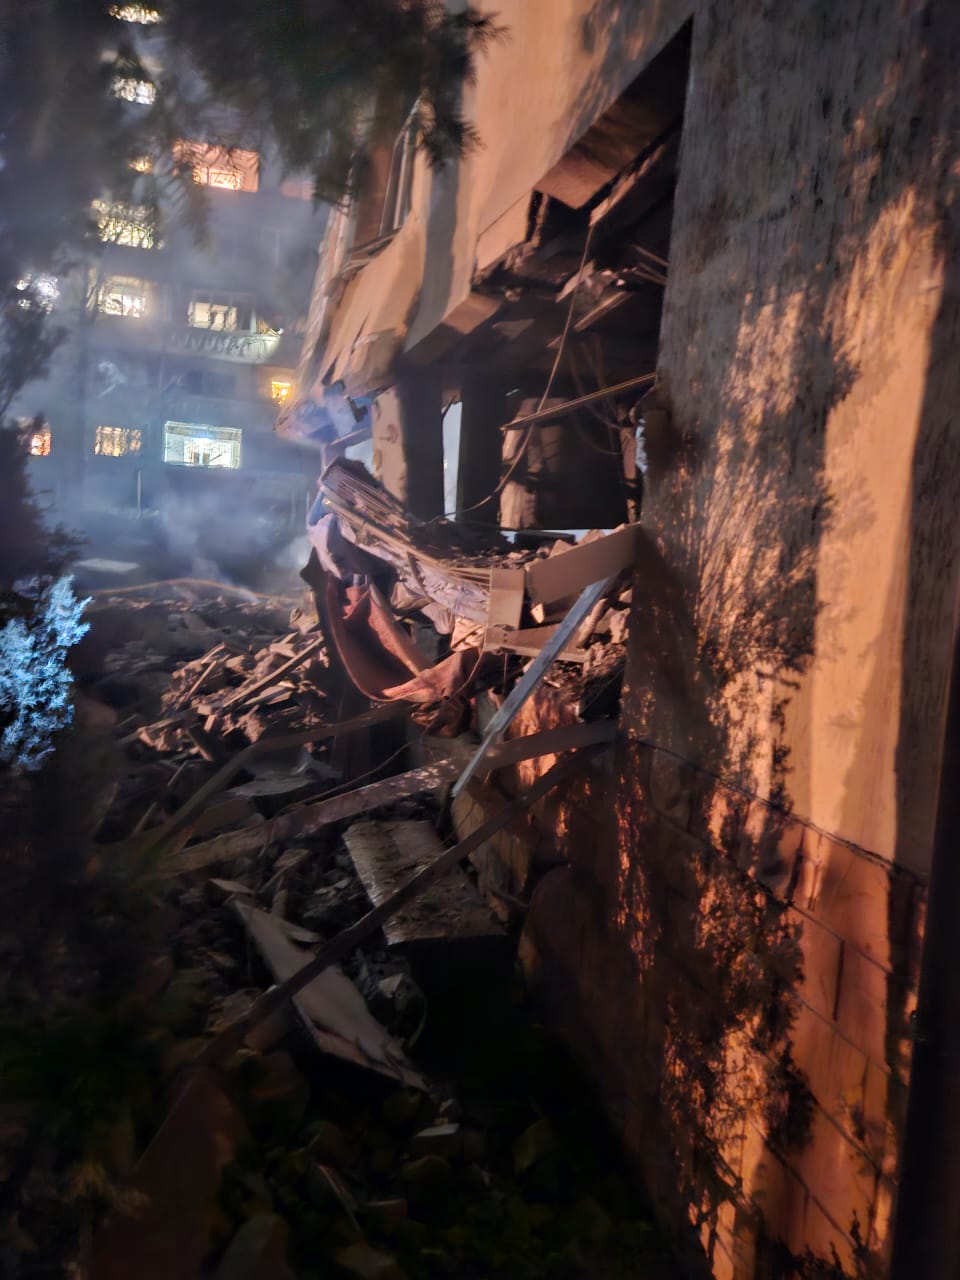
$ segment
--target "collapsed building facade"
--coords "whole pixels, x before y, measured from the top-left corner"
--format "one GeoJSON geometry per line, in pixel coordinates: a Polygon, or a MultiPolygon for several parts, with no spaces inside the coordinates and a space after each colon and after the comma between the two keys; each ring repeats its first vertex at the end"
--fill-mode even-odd
{"type": "MultiPolygon", "coordinates": [[[[443,603],[422,566],[440,564],[465,593],[447,605],[483,631],[474,651],[532,656],[548,643],[529,579],[541,530],[633,525],[633,579],[613,604],[625,617],[626,671],[615,746],[604,764],[485,847],[480,879],[527,903],[521,951],[530,979],[601,1092],[660,1219],[693,1274],[719,1277],[954,1275],[960,1248],[952,1216],[949,1053],[956,1003],[948,924],[955,828],[949,784],[957,723],[952,708],[957,580],[956,332],[957,22],[946,5],[811,7],[783,16],[761,3],[502,3],[503,37],[483,55],[462,104],[482,143],[439,172],[414,155],[408,103],[374,136],[357,200],[333,219],[321,260],[296,387],[278,428],[290,438],[336,445],[370,434],[374,471],[390,498],[340,463],[326,473],[314,530],[332,513],[340,545],[316,533],[331,630],[352,683],[370,698],[407,698],[425,667],[395,615],[443,603]],[[457,513],[464,538],[517,529],[517,561],[442,540],[443,406],[462,401],[457,513]],[[407,511],[393,570],[408,574],[406,601],[351,584],[361,552],[388,561],[407,511]],[[394,678],[370,663],[369,632],[394,656],[394,678]],[[478,617],[462,603],[480,585],[478,617]]],[[[513,721],[516,734],[577,722],[585,707],[561,682],[541,687],[513,721]]],[[[476,830],[504,793],[474,780],[453,802],[458,832],[476,830]]],[[[547,769],[543,760],[516,766],[515,791],[547,769]]],[[[461,662],[442,689],[457,695],[474,671],[461,662]]],[[[467,713],[482,732],[492,712],[478,695],[467,713]]],[[[620,568],[601,556],[597,580],[620,568]]]]}

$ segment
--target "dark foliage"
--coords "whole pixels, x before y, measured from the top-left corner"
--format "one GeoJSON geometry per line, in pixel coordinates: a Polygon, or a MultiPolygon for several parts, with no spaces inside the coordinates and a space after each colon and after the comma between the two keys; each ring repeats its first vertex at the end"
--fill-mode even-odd
{"type": "Polygon", "coordinates": [[[34,5],[7,5],[0,17],[0,288],[17,279],[26,268],[48,269],[93,236],[92,201],[104,196],[157,209],[172,206],[199,227],[203,192],[171,160],[174,142],[187,139],[234,147],[272,145],[286,169],[311,172],[318,198],[335,201],[350,189],[364,141],[379,112],[407,112],[415,102],[420,143],[433,164],[461,153],[474,139],[460,112],[460,95],[478,50],[499,31],[494,21],[470,8],[452,15],[440,0],[204,0],[152,0],[162,22],[143,25],[111,16],[111,0],[49,0],[40,23],[34,5]],[[150,81],[157,90],[153,104],[130,104],[111,91],[116,77],[150,81]],[[154,162],[150,173],[133,169],[130,162],[148,155],[154,162]]]}

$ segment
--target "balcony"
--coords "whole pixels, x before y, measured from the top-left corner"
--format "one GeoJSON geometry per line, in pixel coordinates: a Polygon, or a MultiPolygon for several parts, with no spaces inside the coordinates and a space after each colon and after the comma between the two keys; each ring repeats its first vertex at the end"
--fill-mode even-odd
{"type": "Polygon", "coordinates": [[[237,330],[212,329],[185,325],[177,325],[165,329],[162,334],[163,349],[167,351],[208,357],[245,364],[261,364],[271,362],[280,342],[280,334],[271,330],[263,333],[237,330]]]}

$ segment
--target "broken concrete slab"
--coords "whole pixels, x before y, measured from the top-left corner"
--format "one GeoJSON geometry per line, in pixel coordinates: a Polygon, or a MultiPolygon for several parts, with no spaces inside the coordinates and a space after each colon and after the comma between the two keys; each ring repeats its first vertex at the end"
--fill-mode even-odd
{"type": "Polygon", "coordinates": [[[356,816],[405,797],[435,790],[453,780],[459,771],[459,763],[449,760],[403,773],[329,799],[301,805],[292,811],[269,820],[254,828],[226,834],[182,851],[169,861],[167,869],[170,874],[181,874],[256,851],[274,842],[311,835],[332,823],[356,816]]]}
{"type": "Polygon", "coordinates": [[[523,813],[562,782],[572,777],[597,754],[599,747],[589,747],[559,760],[546,774],[537,779],[522,795],[507,801],[501,811],[486,822],[466,839],[447,849],[431,864],[416,873],[389,898],[339,934],[312,958],[262,996],[250,1013],[210,1042],[202,1057],[206,1064],[218,1063],[241,1045],[251,1029],[294,998],[321,974],[344,958],[359,944],[378,930],[401,909],[419,896],[514,818],[523,813]]]}
{"type": "MultiPolygon", "coordinates": [[[[410,1063],[400,1046],[371,1015],[359,991],[338,966],[331,966],[318,975],[293,998],[293,1003],[308,1033],[318,1048],[344,1060],[393,1078],[411,1087],[425,1090],[428,1082],[410,1063]]],[[[274,917],[238,899],[232,904],[258,948],[275,981],[283,982],[301,969],[310,956],[290,941],[283,924],[274,917]]]]}
{"type": "Polygon", "coordinates": [[[613,577],[634,563],[639,543],[638,525],[626,525],[609,534],[567,549],[562,554],[534,561],[525,567],[527,593],[534,604],[547,606],[576,595],[592,583],[613,577]]]}
{"type": "MultiPolygon", "coordinates": [[[[436,860],[443,851],[443,844],[428,821],[356,822],[344,833],[344,841],[370,900],[376,906],[385,901],[415,873],[436,860]]],[[[420,897],[385,923],[384,934],[390,946],[438,940],[454,941],[482,937],[504,937],[503,928],[495,919],[463,871],[458,866],[420,897]]]]}

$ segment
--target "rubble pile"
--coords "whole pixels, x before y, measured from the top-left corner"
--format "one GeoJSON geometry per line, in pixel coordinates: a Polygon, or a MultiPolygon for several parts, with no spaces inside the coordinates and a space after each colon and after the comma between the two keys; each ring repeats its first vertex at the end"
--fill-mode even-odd
{"type": "MultiPolygon", "coordinates": [[[[119,703],[112,737],[128,759],[97,833],[102,857],[143,856],[168,918],[150,989],[150,1011],[162,1022],[165,1118],[141,1158],[125,1173],[118,1202],[92,1241],[90,1280],[181,1273],[226,1280],[242,1277],[484,1277],[505,1268],[515,1277],[667,1275],[662,1249],[612,1151],[597,1143],[595,1124],[579,1134],[556,1097],[557,1049],[531,1030],[510,989],[509,938],[465,873],[459,872],[297,993],[283,1011],[253,1029],[215,1073],[197,1065],[207,1047],[251,1010],[270,983],[281,983],[441,852],[437,781],[453,780],[475,747],[451,742],[449,760],[384,777],[383,745],[371,751],[372,777],[342,778],[324,756],[333,702],[324,634],[307,598],[291,614],[272,603],[154,599],[122,605],[164,623],[116,648],[107,677],[85,682],[88,697],[108,693],[119,703]],[[127,1194],[142,1206],[132,1219],[123,1206],[127,1194]],[[348,813],[341,802],[367,796],[348,813]],[[332,818],[305,823],[317,811],[332,818]]],[[[397,728],[404,713],[389,705],[358,720],[397,728]]],[[[601,619],[625,607],[616,597],[590,620],[598,635],[609,634],[601,619]]]]}
{"type": "Polygon", "coordinates": [[[628,524],[608,535],[589,531],[576,546],[561,537],[534,549],[516,549],[496,534],[482,539],[445,520],[416,521],[357,464],[338,460],[325,470],[307,528],[314,551],[303,575],[314,589],[325,631],[346,678],[367,698],[409,701],[419,708],[418,719],[435,731],[454,733],[470,725],[470,709],[464,703],[493,670],[500,672],[506,689],[520,666],[514,659],[541,657],[548,668],[556,659],[572,668],[564,678],[570,686],[610,677],[623,665],[627,614],[631,601],[629,575],[639,544],[639,527],[628,524]],[[424,620],[431,626],[431,655],[422,641],[424,620]],[[573,616],[586,591],[592,591],[590,607],[573,616]]]}
{"type": "Polygon", "coordinates": [[[197,659],[178,669],[162,699],[163,714],[159,730],[146,726],[139,734],[141,740],[163,751],[185,745],[184,717],[199,723],[205,739],[255,742],[269,730],[301,728],[323,723],[328,716],[325,691],[327,660],[322,638],[293,631],[254,651],[232,636],[227,636],[197,659]]]}
{"type": "MultiPolygon", "coordinates": [[[[561,1059],[535,1034],[536,1070],[521,1060],[531,1029],[511,990],[512,932],[524,910],[519,884],[499,893],[484,842],[613,740],[638,534],[634,526],[525,550],[477,538],[445,522],[416,522],[359,468],[338,462],[326,471],[309,529],[313,548],[302,599],[278,600],[215,584],[178,582],[97,594],[88,641],[76,654],[82,721],[111,745],[112,776],[98,797],[90,868],[124,882],[143,919],[139,934],[129,938],[133,1055],[148,1043],[159,1065],[150,1087],[163,1118],[151,1141],[97,1157],[112,1208],[91,1242],[89,1280],[181,1274],[223,1280],[260,1277],[461,1277],[660,1276],[659,1245],[594,1122],[578,1139],[566,1134],[570,1097],[548,1098],[561,1059]],[[552,727],[510,739],[513,718],[543,680],[561,713],[552,727]],[[542,756],[559,762],[515,797],[482,781],[497,770],[542,756]],[[481,794],[495,799],[450,846],[450,827],[481,794]]],[[[117,926],[113,897],[100,915],[117,926]]]]}
{"type": "Polygon", "coordinates": [[[106,594],[96,599],[92,615],[103,632],[114,633],[118,616],[126,625],[98,666],[105,674],[90,685],[91,692],[121,710],[138,705],[121,723],[125,743],[136,740],[152,750],[168,753],[180,750],[220,755],[259,739],[268,727],[302,729],[328,719],[325,703],[329,681],[323,636],[306,630],[318,620],[303,623],[301,609],[288,603],[239,591],[226,597],[215,587],[196,600],[197,589],[185,591],[179,584],[160,584],[143,598],[106,594]],[[131,615],[135,619],[133,635],[127,635],[131,615]]]}

